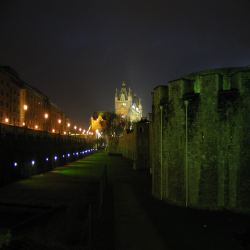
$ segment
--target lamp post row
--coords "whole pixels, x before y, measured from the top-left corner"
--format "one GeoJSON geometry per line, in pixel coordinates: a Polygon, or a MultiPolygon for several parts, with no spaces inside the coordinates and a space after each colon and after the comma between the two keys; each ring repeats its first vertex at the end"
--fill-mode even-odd
{"type": "MultiPolygon", "coordinates": [[[[44,117],[43,131],[48,131],[48,119],[49,115],[46,113],[45,112],[44,117]]],[[[23,107],[24,110],[23,121],[22,125],[25,126],[27,126],[26,117],[26,112],[28,109],[28,105],[25,104],[23,107]]],[[[62,120],[60,119],[58,119],[58,123],[60,126],[59,132],[61,135],[62,129],[62,120]]],[[[85,132],[85,130],[82,130],[81,126],[79,129],[80,134],[81,133],[84,134],[85,132]]],[[[10,120],[6,117],[5,119],[5,123],[8,123],[9,121],[10,120]]],[[[68,122],[66,126],[68,127],[66,128],[70,128],[71,124],[68,122]]],[[[55,133],[55,129],[51,129],[51,132],[54,133],[55,133]]],[[[38,129],[38,125],[35,125],[34,128],[37,129],[38,129]]],[[[63,134],[66,135],[67,133],[68,132],[64,131],[63,134]]],[[[90,134],[92,133],[87,131],[86,134],[90,134]]],[[[77,128],[77,126],[74,126],[75,131],[77,128]]]]}

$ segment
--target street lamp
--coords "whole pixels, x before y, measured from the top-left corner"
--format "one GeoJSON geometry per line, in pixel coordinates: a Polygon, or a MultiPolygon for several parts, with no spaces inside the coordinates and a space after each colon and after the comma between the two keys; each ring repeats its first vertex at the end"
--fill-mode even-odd
{"type": "Polygon", "coordinates": [[[24,117],[23,126],[27,125],[26,124],[26,112],[28,108],[29,107],[25,104],[23,107],[24,111],[24,117]]]}
{"type": "Polygon", "coordinates": [[[46,125],[45,129],[42,130],[45,130],[47,131],[48,130],[47,126],[47,122],[48,114],[46,112],[44,116],[45,120],[45,125],[46,125]]]}
{"type": "Polygon", "coordinates": [[[58,119],[58,122],[60,126],[59,133],[60,135],[61,133],[61,119],[58,119]]]}
{"type": "Polygon", "coordinates": [[[77,126],[74,126],[75,134],[75,139],[76,137],[76,132],[77,126]]]}

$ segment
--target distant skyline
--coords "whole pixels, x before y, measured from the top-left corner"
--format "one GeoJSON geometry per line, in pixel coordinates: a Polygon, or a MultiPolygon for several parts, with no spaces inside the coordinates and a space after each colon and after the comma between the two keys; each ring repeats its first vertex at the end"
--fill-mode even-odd
{"type": "Polygon", "coordinates": [[[167,85],[169,81],[194,72],[218,68],[250,66],[250,18],[249,13],[250,1],[194,0],[158,1],[116,0],[112,1],[56,0],[33,1],[29,0],[16,1],[12,0],[1,0],[0,5],[0,23],[1,27],[0,44],[0,65],[12,67],[19,73],[19,77],[48,96],[72,121],[72,125],[76,124],[85,128],[89,127],[89,119],[95,111],[114,111],[115,89],[120,89],[123,82],[142,100],[143,112],[144,117],[151,112],[151,93],[157,85],[167,85]]]}

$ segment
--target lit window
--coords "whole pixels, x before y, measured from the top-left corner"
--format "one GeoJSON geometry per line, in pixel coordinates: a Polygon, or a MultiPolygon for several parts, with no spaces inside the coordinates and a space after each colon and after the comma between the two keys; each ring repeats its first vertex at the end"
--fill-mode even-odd
{"type": "Polygon", "coordinates": [[[126,103],[123,103],[122,106],[126,106],[126,103]]]}

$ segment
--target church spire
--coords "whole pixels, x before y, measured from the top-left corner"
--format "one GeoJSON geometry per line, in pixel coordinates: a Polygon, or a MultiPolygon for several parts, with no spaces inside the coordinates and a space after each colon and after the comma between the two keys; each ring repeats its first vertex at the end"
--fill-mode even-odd
{"type": "Polygon", "coordinates": [[[122,86],[125,87],[126,85],[124,82],[124,80],[122,86]]]}

